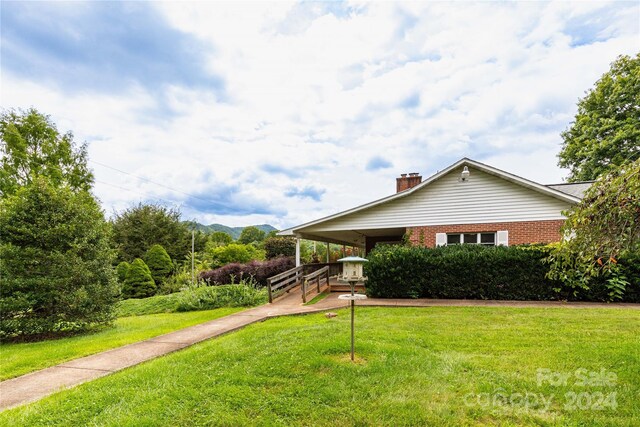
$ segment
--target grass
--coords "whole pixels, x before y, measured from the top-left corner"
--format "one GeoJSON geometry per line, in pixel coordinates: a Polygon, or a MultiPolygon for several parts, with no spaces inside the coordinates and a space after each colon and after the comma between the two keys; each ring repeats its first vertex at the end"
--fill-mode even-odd
{"type": "Polygon", "coordinates": [[[211,320],[239,311],[244,307],[256,306],[267,301],[266,290],[242,284],[210,287],[206,286],[194,287],[181,292],[167,295],[160,295],[142,299],[130,299],[119,302],[116,311],[118,318],[113,326],[98,328],[92,333],[31,343],[0,344],[0,380],[4,380],[74,359],[150,338],[166,333],[211,320]]]}
{"type": "Polygon", "coordinates": [[[11,378],[77,358],[154,337],[159,335],[218,318],[242,310],[238,308],[221,308],[215,310],[180,313],[169,313],[127,317],[123,317],[116,320],[114,326],[102,328],[92,333],[81,335],[31,343],[0,344],[0,380],[11,378]]]}
{"type": "Polygon", "coordinates": [[[323,293],[318,294],[312,299],[303,305],[305,305],[306,306],[315,304],[321,301],[330,295],[329,294],[328,292],[321,292],[323,293]]]}
{"type": "Polygon", "coordinates": [[[633,426],[640,417],[640,311],[617,309],[528,309],[472,307],[396,308],[358,307],[356,313],[356,364],[349,360],[349,311],[338,310],[339,317],[328,319],[322,314],[273,319],[117,373],[0,414],[0,425],[96,425],[115,426],[160,425],[322,425],[330,426],[375,425],[590,425],[633,426]],[[580,386],[575,372],[615,374],[612,384],[580,386]],[[538,384],[539,368],[569,376],[566,385],[538,384]],[[609,397],[615,393],[615,408],[593,409],[600,395],[609,397]],[[548,407],[523,404],[526,393],[552,401],[548,407]],[[571,393],[582,394],[581,408],[571,408],[571,393]]]}

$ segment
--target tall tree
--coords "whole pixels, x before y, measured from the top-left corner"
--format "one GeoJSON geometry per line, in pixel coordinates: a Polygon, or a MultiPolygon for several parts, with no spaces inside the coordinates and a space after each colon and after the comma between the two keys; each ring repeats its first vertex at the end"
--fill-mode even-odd
{"type": "Polygon", "coordinates": [[[254,226],[250,226],[243,228],[241,233],[237,241],[244,244],[255,242],[260,242],[264,240],[266,233],[258,228],[254,226]]]}
{"type": "Polygon", "coordinates": [[[621,56],[611,64],[611,68],[578,103],[578,112],[572,125],[562,133],[563,145],[559,157],[559,165],[570,169],[569,181],[593,180],[616,167],[640,158],[640,53],[633,57],[621,56]]]}
{"type": "Polygon", "coordinates": [[[94,177],[87,165],[87,150],[86,143],[76,147],[71,131],[61,135],[55,125],[48,116],[44,115],[33,109],[25,111],[6,110],[0,115],[1,157],[0,162],[0,198],[16,193],[17,189],[30,183],[37,176],[45,176],[55,186],[67,185],[73,190],[90,190],[93,183],[94,177]]]}
{"type": "Polygon", "coordinates": [[[116,215],[113,219],[113,239],[118,251],[118,260],[130,262],[137,258],[144,258],[145,254],[153,245],[158,244],[163,246],[171,258],[181,260],[191,251],[191,234],[186,225],[180,221],[181,214],[179,210],[165,207],[161,205],[147,204],[140,203],[116,215]]]}

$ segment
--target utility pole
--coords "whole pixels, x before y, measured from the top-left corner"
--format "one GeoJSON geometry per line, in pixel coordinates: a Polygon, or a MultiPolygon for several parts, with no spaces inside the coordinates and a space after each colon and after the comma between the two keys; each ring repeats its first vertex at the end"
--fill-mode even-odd
{"type": "Polygon", "coordinates": [[[191,273],[192,279],[192,285],[195,286],[195,273],[194,269],[195,263],[195,230],[192,230],[192,249],[191,253],[192,257],[192,269],[191,273]]]}

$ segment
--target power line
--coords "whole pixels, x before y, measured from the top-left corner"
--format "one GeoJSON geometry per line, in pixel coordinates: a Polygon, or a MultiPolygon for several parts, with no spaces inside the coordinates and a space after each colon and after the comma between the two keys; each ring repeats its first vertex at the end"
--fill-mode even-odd
{"type": "Polygon", "coordinates": [[[134,193],[151,198],[152,199],[163,200],[161,201],[167,202],[171,204],[183,204],[189,206],[189,204],[182,202],[174,201],[155,196],[148,193],[145,193],[123,187],[113,184],[98,180],[95,180],[96,183],[98,183],[116,188],[122,190],[134,193]]]}
{"type": "Polygon", "coordinates": [[[150,183],[170,190],[176,192],[186,195],[190,197],[198,199],[206,202],[217,203],[212,200],[206,199],[183,191],[176,189],[154,181],[133,174],[119,169],[102,163],[91,160],[89,160],[90,162],[104,167],[113,170],[133,177],[140,180],[145,181],[150,183]]]}

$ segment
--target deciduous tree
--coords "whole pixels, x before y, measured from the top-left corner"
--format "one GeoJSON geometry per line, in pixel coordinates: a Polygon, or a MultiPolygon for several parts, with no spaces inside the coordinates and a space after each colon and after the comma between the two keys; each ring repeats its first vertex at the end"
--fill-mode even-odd
{"type": "Polygon", "coordinates": [[[238,242],[244,244],[263,241],[265,237],[265,232],[254,226],[248,226],[243,229],[238,239],[238,242]]]}
{"type": "Polygon", "coordinates": [[[93,175],[87,165],[87,150],[86,143],[76,147],[71,131],[61,135],[49,117],[40,113],[34,109],[25,111],[21,112],[13,110],[4,111],[0,116],[1,153],[0,166],[0,196],[4,197],[15,193],[20,187],[28,184],[38,176],[44,176],[55,186],[67,185],[72,191],[85,190],[90,190],[94,180],[93,175]]]}
{"type": "Polygon", "coordinates": [[[633,57],[621,56],[611,65],[611,69],[603,76],[578,104],[578,112],[573,123],[562,135],[564,141],[559,157],[559,165],[570,169],[569,181],[593,180],[616,167],[640,158],[640,53],[633,57]]]}

